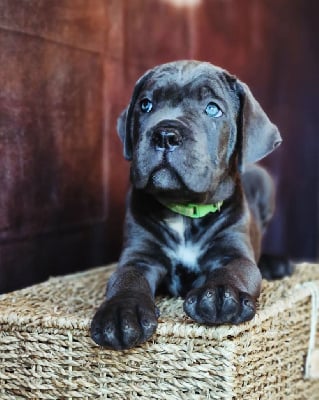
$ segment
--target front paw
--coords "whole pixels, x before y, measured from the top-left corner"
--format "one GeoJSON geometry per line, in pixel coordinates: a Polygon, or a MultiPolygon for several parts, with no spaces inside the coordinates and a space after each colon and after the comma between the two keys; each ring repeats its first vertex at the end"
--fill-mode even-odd
{"type": "Polygon", "coordinates": [[[204,286],[193,290],[186,296],[184,304],[184,310],[188,316],[198,323],[213,324],[219,324],[228,323],[237,324],[252,319],[255,314],[256,308],[255,300],[248,294],[237,290],[237,289],[229,285],[218,285],[208,284],[204,286]]]}
{"type": "Polygon", "coordinates": [[[151,298],[135,294],[128,295],[118,295],[104,302],[97,311],[92,321],[91,328],[91,337],[97,344],[103,346],[116,350],[122,350],[131,348],[144,342],[150,338],[155,331],[157,326],[157,320],[159,313],[157,308],[151,298]]]}

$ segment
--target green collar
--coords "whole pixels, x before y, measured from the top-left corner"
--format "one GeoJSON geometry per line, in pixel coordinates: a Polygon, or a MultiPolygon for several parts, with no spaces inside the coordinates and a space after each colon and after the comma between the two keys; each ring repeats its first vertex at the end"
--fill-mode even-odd
{"type": "Polygon", "coordinates": [[[194,218],[200,218],[205,216],[210,213],[215,213],[216,211],[220,211],[220,209],[223,203],[224,202],[220,201],[215,204],[186,204],[188,205],[169,203],[170,204],[162,203],[162,204],[169,209],[174,212],[187,217],[194,218]]]}

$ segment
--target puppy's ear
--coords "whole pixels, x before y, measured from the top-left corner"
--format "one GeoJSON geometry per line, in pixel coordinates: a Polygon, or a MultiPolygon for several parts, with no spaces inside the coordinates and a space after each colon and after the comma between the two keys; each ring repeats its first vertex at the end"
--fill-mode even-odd
{"type": "Polygon", "coordinates": [[[263,158],[270,153],[281,144],[282,139],[277,128],[269,119],[256,99],[255,99],[247,85],[237,79],[237,93],[239,94],[240,102],[240,112],[238,124],[239,145],[240,149],[239,153],[241,169],[247,164],[255,162],[263,158]]]}
{"type": "Polygon", "coordinates": [[[154,70],[150,70],[140,77],[136,83],[129,105],[127,107],[120,115],[117,122],[117,130],[120,138],[123,144],[124,149],[123,153],[126,160],[131,161],[133,153],[133,113],[136,101],[144,84],[153,74],[154,70]]]}
{"type": "Polygon", "coordinates": [[[118,118],[117,123],[117,131],[120,138],[123,144],[123,154],[125,159],[129,161],[131,161],[132,157],[132,142],[130,136],[131,135],[126,135],[127,114],[127,108],[122,111],[122,112],[118,118]]]}

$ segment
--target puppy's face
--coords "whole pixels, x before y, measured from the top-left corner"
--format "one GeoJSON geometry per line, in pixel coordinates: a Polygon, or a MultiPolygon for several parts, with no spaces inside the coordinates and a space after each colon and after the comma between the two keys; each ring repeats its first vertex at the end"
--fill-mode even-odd
{"type": "MultiPolygon", "coordinates": [[[[234,166],[243,159],[243,148],[247,147],[242,130],[243,120],[243,102],[241,98],[247,93],[234,77],[223,70],[210,64],[191,61],[180,61],[159,66],[148,72],[138,81],[130,104],[120,118],[118,126],[119,132],[125,146],[125,157],[131,160],[131,183],[138,189],[146,190],[160,197],[182,202],[197,201],[220,201],[231,195],[234,172],[234,166]]],[[[272,133],[267,135],[265,148],[261,152],[263,156],[273,149],[276,140],[280,141],[279,133],[267,118],[256,101],[252,97],[255,108],[259,106],[259,111],[266,120],[267,129],[271,128],[272,133]]],[[[261,158],[255,148],[249,158],[261,158]]]]}

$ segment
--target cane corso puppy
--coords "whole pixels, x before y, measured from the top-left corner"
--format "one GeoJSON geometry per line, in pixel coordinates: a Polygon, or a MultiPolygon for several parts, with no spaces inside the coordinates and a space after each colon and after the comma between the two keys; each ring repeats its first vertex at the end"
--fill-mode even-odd
{"type": "MultiPolygon", "coordinates": [[[[209,63],[193,61],[179,61],[157,66],[147,72],[137,81],[130,103],[118,119],[118,132],[124,146],[124,157],[131,162],[131,175],[132,188],[128,196],[124,244],[118,267],[108,283],[105,302],[99,308],[92,322],[91,335],[97,344],[114,349],[128,349],[149,339],[156,329],[159,313],[153,299],[160,288],[174,296],[184,296],[184,312],[196,322],[209,325],[238,324],[253,318],[256,308],[256,301],[260,293],[262,275],[259,267],[261,238],[274,210],[274,188],[271,178],[265,170],[252,164],[273,151],[282,141],[277,127],[272,124],[245,84],[224,70],[209,63]]],[[[279,273],[275,258],[262,259],[262,269],[269,278],[291,272],[289,262],[278,260],[279,273]]]]}

